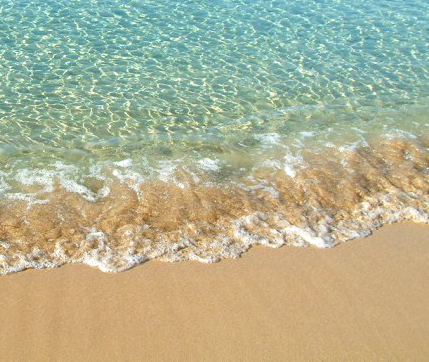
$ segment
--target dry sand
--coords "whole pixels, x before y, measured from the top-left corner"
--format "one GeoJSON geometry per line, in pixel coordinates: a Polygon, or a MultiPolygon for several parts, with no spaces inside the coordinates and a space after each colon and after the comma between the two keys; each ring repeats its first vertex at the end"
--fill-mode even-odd
{"type": "Polygon", "coordinates": [[[0,277],[0,361],[140,361],[145,360],[192,361],[323,361],[429,361],[429,225],[399,224],[384,227],[369,238],[352,241],[328,250],[287,247],[276,249],[260,247],[254,248],[239,260],[226,260],[214,265],[185,262],[173,264],[154,261],[119,274],[104,274],[96,269],[81,265],[71,265],[49,270],[32,270],[0,277]]]}

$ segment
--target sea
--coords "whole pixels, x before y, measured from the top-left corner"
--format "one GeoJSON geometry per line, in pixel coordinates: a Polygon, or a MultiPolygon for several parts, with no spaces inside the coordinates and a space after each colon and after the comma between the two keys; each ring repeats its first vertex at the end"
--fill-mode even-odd
{"type": "Polygon", "coordinates": [[[423,0],[0,0],[0,275],[31,268],[50,268],[69,263],[85,263],[106,272],[119,272],[152,259],[167,261],[194,260],[207,263],[240,256],[255,244],[276,247],[287,245],[326,248],[370,233],[382,225],[402,221],[429,222],[429,1],[423,0]]]}

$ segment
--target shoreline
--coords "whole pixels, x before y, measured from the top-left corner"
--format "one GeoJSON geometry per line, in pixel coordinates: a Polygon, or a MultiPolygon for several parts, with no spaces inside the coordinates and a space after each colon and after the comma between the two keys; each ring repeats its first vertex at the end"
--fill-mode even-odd
{"type": "MultiPolygon", "coordinates": [[[[67,263],[79,262],[98,267],[104,271],[122,271],[151,258],[172,261],[191,259],[206,262],[213,262],[225,258],[237,257],[257,243],[277,247],[284,244],[309,245],[325,248],[337,243],[364,236],[383,224],[406,221],[429,223],[429,193],[426,174],[428,159],[426,142],[399,138],[391,139],[387,136],[380,142],[351,150],[329,147],[320,154],[310,151],[292,156],[285,145],[284,153],[285,167],[273,165],[250,170],[239,179],[216,180],[222,173],[221,169],[205,174],[195,174],[187,170],[171,169],[171,181],[160,178],[138,180],[141,176],[123,165],[111,170],[113,179],[101,175],[98,184],[90,186],[89,181],[68,179],[61,169],[51,173],[45,171],[17,173],[18,181],[25,190],[13,189],[0,199],[0,275],[29,268],[54,267],[67,263]]],[[[280,159],[274,156],[270,162],[280,159]]]]}
{"type": "Polygon", "coordinates": [[[254,247],[241,258],[208,265],[190,261],[175,263],[152,261],[117,274],[108,274],[84,265],[68,265],[55,269],[29,270],[0,277],[0,324],[2,331],[0,338],[1,360],[59,360],[63,361],[134,360],[285,360],[391,360],[405,360],[422,361],[429,356],[429,308],[426,302],[429,297],[429,225],[408,223],[386,225],[367,238],[353,240],[330,249],[284,247],[277,249],[254,247]]]}

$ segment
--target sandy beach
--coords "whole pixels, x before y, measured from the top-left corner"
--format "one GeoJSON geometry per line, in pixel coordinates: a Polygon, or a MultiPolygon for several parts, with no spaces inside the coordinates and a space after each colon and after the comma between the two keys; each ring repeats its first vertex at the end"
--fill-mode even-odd
{"type": "Polygon", "coordinates": [[[284,247],[280,249],[256,247],[239,259],[206,265],[195,262],[166,263],[153,261],[119,274],[106,274],[85,265],[71,265],[49,270],[30,270],[0,277],[0,361],[134,361],[143,360],[166,361],[285,361],[426,361],[429,356],[429,226],[416,224],[397,224],[383,227],[368,238],[351,241],[330,249],[284,247]]]}
{"type": "Polygon", "coordinates": [[[272,1],[119,0],[85,1],[0,0],[0,362],[219,361],[344,361],[429,362],[429,105],[427,36],[429,1],[306,0],[272,1]]]}

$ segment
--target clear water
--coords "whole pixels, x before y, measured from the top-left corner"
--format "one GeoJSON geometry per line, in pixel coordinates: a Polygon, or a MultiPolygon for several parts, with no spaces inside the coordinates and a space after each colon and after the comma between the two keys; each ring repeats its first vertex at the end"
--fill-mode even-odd
{"type": "MultiPolygon", "coordinates": [[[[423,181],[417,189],[426,196],[427,176],[427,145],[429,106],[429,67],[428,46],[429,3],[424,0],[399,1],[395,0],[333,0],[247,1],[225,0],[90,1],[0,0],[0,187],[4,215],[13,214],[19,225],[32,223],[14,209],[29,210],[34,204],[52,207],[40,212],[58,216],[71,202],[67,197],[49,194],[67,192],[80,195],[86,202],[103,203],[109,196],[113,206],[126,196],[112,193],[114,182],[135,191],[141,207],[142,189],[155,180],[165,182],[164,190],[175,185],[182,188],[213,184],[222,189],[231,189],[231,183],[248,191],[245,179],[254,179],[256,170],[268,167],[294,177],[300,169],[309,164],[303,153],[325,154],[327,147],[347,151],[361,145],[374,151],[373,143],[384,138],[413,141],[419,150],[415,157],[419,163],[418,175],[423,181]],[[176,174],[183,169],[193,181],[184,181],[176,174]],[[14,204],[17,199],[26,204],[14,204]]],[[[24,240],[26,254],[46,247],[33,241],[49,232],[32,229],[21,236],[3,231],[1,238],[7,246],[15,240],[24,240]]],[[[108,232],[96,222],[82,219],[76,223],[83,245],[94,231],[109,245],[108,232]]],[[[279,193],[270,177],[257,181],[252,187],[271,187],[273,196],[279,193]]],[[[43,265],[60,263],[52,258],[42,253],[43,265]]],[[[4,268],[13,268],[15,258],[4,258],[4,268]]],[[[174,227],[183,235],[183,227],[190,223],[189,218],[174,227]]],[[[138,262],[149,257],[142,252],[136,252],[138,262]]],[[[258,207],[250,207],[247,216],[260,211],[258,207]]],[[[100,264],[99,256],[92,256],[93,264],[100,264]]],[[[427,203],[418,209],[425,215],[427,203]]],[[[15,251],[22,262],[23,250],[15,251]]],[[[99,220],[100,214],[95,212],[93,220],[99,220]]],[[[49,239],[53,246],[59,237],[49,239]]],[[[168,201],[177,204],[177,196],[168,201]]],[[[173,236],[168,245],[178,241],[173,236]]],[[[345,157],[343,152],[332,159],[345,157]]]]}

